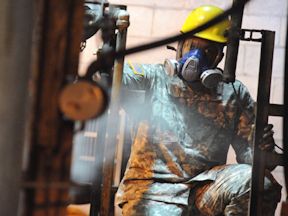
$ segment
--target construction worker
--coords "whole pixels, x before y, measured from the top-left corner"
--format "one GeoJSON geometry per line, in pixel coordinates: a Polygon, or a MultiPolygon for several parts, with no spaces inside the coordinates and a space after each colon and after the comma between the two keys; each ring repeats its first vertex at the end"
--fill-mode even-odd
{"type": "MultiPolygon", "coordinates": [[[[133,114],[137,121],[137,127],[127,168],[116,195],[116,203],[121,207],[124,216],[137,215],[174,215],[247,215],[250,187],[252,158],[251,137],[254,120],[254,103],[247,89],[239,80],[230,85],[222,82],[222,70],[216,67],[223,57],[223,49],[227,40],[227,30],[229,26],[229,20],[227,19],[179,43],[176,60],[167,60],[165,65],[149,65],[127,64],[124,68],[123,83],[127,91],[136,89],[138,93],[137,99],[143,97],[144,104],[137,106],[126,97],[128,110],[133,106],[133,114]],[[226,165],[227,154],[230,143],[236,152],[238,164],[226,165]]],[[[263,215],[273,215],[280,198],[281,187],[268,171],[265,180],[265,193],[263,197],[263,215]]],[[[195,9],[190,14],[182,27],[181,32],[186,32],[202,24],[223,12],[220,8],[206,5],[195,9]]],[[[265,127],[262,143],[264,150],[271,152],[274,148],[272,125],[265,127]]]]}

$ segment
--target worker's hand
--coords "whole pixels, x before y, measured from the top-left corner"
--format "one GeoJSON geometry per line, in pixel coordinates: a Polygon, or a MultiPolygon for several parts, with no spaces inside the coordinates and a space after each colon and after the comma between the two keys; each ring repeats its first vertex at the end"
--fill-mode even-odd
{"type": "Polygon", "coordinates": [[[268,124],[264,129],[263,137],[260,141],[260,145],[259,146],[261,150],[272,152],[274,150],[275,142],[273,137],[274,131],[272,130],[273,126],[272,124],[268,124]]]}

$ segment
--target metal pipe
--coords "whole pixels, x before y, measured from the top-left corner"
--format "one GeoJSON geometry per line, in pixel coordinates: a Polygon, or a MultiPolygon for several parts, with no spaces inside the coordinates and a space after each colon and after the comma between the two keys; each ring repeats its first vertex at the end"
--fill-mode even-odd
{"type": "MultiPolygon", "coordinates": [[[[117,140],[116,137],[118,129],[115,124],[119,118],[119,101],[121,88],[122,84],[122,80],[124,61],[124,55],[122,57],[115,59],[114,65],[114,69],[112,85],[111,98],[110,114],[108,116],[106,139],[104,154],[103,174],[101,200],[100,215],[108,216],[111,209],[111,191],[113,182],[114,160],[117,140]]],[[[116,52],[125,50],[126,44],[127,32],[127,28],[129,24],[129,14],[124,10],[117,10],[113,12],[118,17],[116,23],[118,30],[116,41],[116,52]]]]}
{"type": "MultiPolygon", "coordinates": [[[[234,82],[235,80],[235,75],[237,60],[239,46],[239,42],[241,33],[242,18],[243,16],[244,4],[242,4],[236,12],[231,15],[231,26],[229,31],[228,32],[229,39],[228,40],[227,47],[223,77],[224,82],[228,83],[230,82],[234,82]]],[[[233,6],[239,4],[239,0],[233,0],[233,6]]]]}

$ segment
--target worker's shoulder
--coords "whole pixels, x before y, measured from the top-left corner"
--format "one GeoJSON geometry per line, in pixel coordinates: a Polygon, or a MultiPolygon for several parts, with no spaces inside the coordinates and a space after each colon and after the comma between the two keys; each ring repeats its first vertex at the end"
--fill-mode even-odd
{"type": "Polygon", "coordinates": [[[147,77],[156,76],[165,72],[164,68],[162,64],[143,64],[127,62],[124,66],[124,74],[126,74],[134,76],[140,76],[147,77]]]}

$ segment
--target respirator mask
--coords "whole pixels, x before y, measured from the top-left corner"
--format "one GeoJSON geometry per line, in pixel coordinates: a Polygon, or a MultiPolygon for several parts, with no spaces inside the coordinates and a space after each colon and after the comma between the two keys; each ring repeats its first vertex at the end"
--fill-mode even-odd
{"type": "MultiPolygon", "coordinates": [[[[192,85],[196,82],[201,82],[203,86],[209,89],[212,89],[216,87],[220,81],[222,81],[223,76],[222,74],[222,70],[218,68],[215,68],[218,63],[219,57],[218,55],[213,62],[209,61],[206,54],[200,48],[193,48],[180,59],[178,61],[173,59],[166,59],[164,63],[165,71],[166,69],[167,74],[172,76],[176,74],[183,80],[192,85]]],[[[221,57],[222,59],[222,54],[221,57]]]]}

